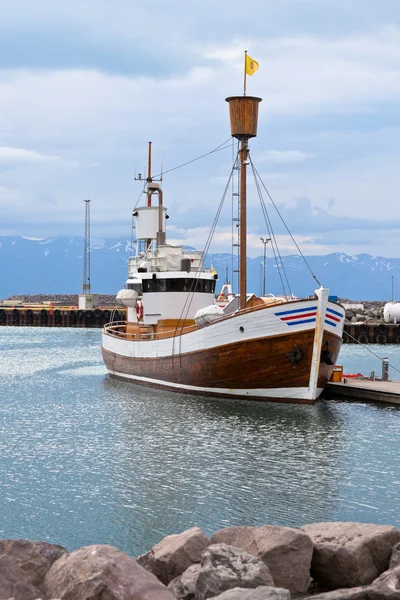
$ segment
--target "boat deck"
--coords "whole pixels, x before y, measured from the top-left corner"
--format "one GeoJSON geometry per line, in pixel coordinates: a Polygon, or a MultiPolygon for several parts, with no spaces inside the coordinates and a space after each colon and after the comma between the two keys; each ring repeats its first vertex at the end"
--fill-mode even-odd
{"type": "Polygon", "coordinates": [[[400,382],[386,381],[356,380],[337,383],[329,382],[324,392],[324,398],[331,399],[336,399],[337,397],[349,399],[349,400],[378,402],[388,404],[395,404],[400,405],[400,382]]]}

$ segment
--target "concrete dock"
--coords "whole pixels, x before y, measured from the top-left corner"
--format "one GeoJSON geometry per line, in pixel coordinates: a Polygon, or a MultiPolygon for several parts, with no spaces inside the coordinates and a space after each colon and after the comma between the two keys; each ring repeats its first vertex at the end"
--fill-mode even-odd
{"type": "Polygon", "coordinates": [[[369,401],[374,402],[400,405],[400,382],[386,381],[356,380],[346,380],[348,381],[339,383],[333,382],[329,382],[323,394],[324,398],[328,399],[345,398],[351,400],[369,401]]]}

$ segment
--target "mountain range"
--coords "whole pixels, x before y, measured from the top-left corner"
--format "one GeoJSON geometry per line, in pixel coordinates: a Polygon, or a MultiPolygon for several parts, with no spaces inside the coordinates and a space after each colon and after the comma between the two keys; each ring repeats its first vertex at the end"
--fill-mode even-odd
{"type": "MultiPolygon", "coordinates": [[[[40,239],[12,236],[0,236],[0,299],[19,294],[69,294],[80,293],[82,288],[83,257],[84,239],[77,237],[57,237],[40,239]]],[[[333,253],[323,256],[309,256],[305,259],[320,282],[330,289],[332,295],[355,300],[379,300],[386,301],[392,299],[392,280],[400,270],[400,258],[373,257],[367,254],[351,256],[341,253],[333,253]]],[[[113,239],[91,240],[91,284],[93,293],[115,293],[124,286],[127,274],[127,259],[131,255],[132,243],[127,239],[113,239]]],[[[282,258],[291,291],[298,296],[308,296],[318,287],[301,256],[290,255],[282,258]]],[[[263,256],[248,259],[248,290],[258,294],[262,292],[263,278],[263,256]]],[[[231,279],[232,257],[231,253],[220,253],[207,256],[207,266],[212,265],[219,274],[220,287],[227,277],[231,279]]],[[[279,271],[273,258],[269,257],[266,262],[266,292],[278,295],[283,294],[279,271]]],[[[235,273],[233,278],[234,288],[236,277],[235,273]]]]}

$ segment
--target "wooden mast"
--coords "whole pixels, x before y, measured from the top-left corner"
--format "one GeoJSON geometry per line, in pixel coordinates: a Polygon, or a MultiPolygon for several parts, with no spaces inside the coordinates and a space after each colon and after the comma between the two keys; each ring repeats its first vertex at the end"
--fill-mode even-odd
{"type": "Polygon", "coordinates": [[[225,100],[229,103],[230,115],[231,135],[241,141],[240,156],[240,207],[239,216],[240,220],[239,241],[239,280],[240,310],[246,309],[246,301],[247,261],[247,187],[248,139],[257,135],[258,113],[258,106],[261,98],[244,95],[240,96],[229,97],[225,100]]]}

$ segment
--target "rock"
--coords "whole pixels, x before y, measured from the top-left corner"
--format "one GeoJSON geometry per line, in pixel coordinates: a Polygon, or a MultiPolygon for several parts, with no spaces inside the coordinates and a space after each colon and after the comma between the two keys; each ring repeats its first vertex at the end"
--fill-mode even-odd
{"type": "Polygon", "coordinates": [[[313,551],[313,545],[309,536],[301,530],[285,527],[265,525],[258,527],[230,527],[216,532],[211,538],[212,543],[224,543],[241,548],[261,559],[269,568],[276,586],[288,589],[293,593],[306,592],[308,588],[310,576],[310,569],[313,551]]]}
{"type": "Polygon", "coordinates": [[[149,572],[137,564],[135,560],[113,547],[106,545],[93,545],[82,548],[60,558],[50,569],[45,578],[45,593],[48,598],[58,598],[64,600],[174,600],[172,593],[149,572]]]}
{"type": "Polygon", "coordinates": [[[356,319],[358,322],[362,322],[366,321],[366,317],[364,315],[357,313],[356,315],[356,319]]]}
{"type": "Polygon", "coordinates": [[[34,541],[15,539],[17,540],[0,540],[0,598],[4,598],[13,596],[17,600],[35,600],[41,595],[44,590],[44,579],[47,572],[55,561],[67,552],[63,547],[39,541],[34,541]]]}
{"type": "Polygon", "coordinates": [[[351,322],[353,323],[357,323],[357,319],[354,315],[354,317],[351,317],[351,322]]]}
{"type": "Polygon", "coordinates": [[[400,566],[400,542],[393,547],[390,559],[389,565],[389,569],[393,569],[396,567],[400,566]]]}
{"type": "Polygon", "coordinates": [[[216,596],[224,591],[232,589],[236,587],[247,588],[256,588],[260,586],[274,586],[274,582],[269,569],[264,563],[253,555],[241,549],[223,543],[211,545],[204,551],[201,562],[201,567],[198,574],[195,589],[195,596],[196,600],[205,600],[216,596]]]}
{"type": "Polygon", "coordinates": [[[385,572],[368,587],[368,600],[399,600],[400,596],[400,567],[396,567],[385,572]]]}
{"type": "Polygon", "coordinates": [[[198,575],[200,568],[200,562],[191,566],[180,576],[174,579],[169,583],[168,588],[172,593],[177,600],[191,600],[195,599],[195,588],[198,575]]]}
{"type": "Polygon", "coordinates": [[[170,535],[164,538],[147,553],[137,558],[137,562],[152,573],[163,583],[167,585],[175,578],[183,574],[187,568],[196,563],[200,562],[203,551],[210,543],[210,541],[203,531],[198,527],[194,527],[179,534],[170,535]]]}
{"type": "Polygon", "coordinates": [[[313,595],[307,596],[302,600],[369,600],[368,592],[369,586],[358,586],[360,587],[348,588],[340,589],[324,593],[313,595]]]}
{"type": "Polygon", "coordinates": [[[226,591],[211,600],[290,600],[290,591],[280,588],[264,586],[257,587],[259,588],[249,590],[242,588],[236,588],[226,591]]]}
{"type": "Polygon", "coordinates": [[[312,573],[315,580],[322,585],[330,589],[361,586],[370,583],[384,571],[388,568],[390,556],[394,545],[400,541],[400,531],[394,527],[359,523],[328,522],[306,525],[301,528],[310,536],[314,544],[314,550],[312,562],[312,573]]]}

